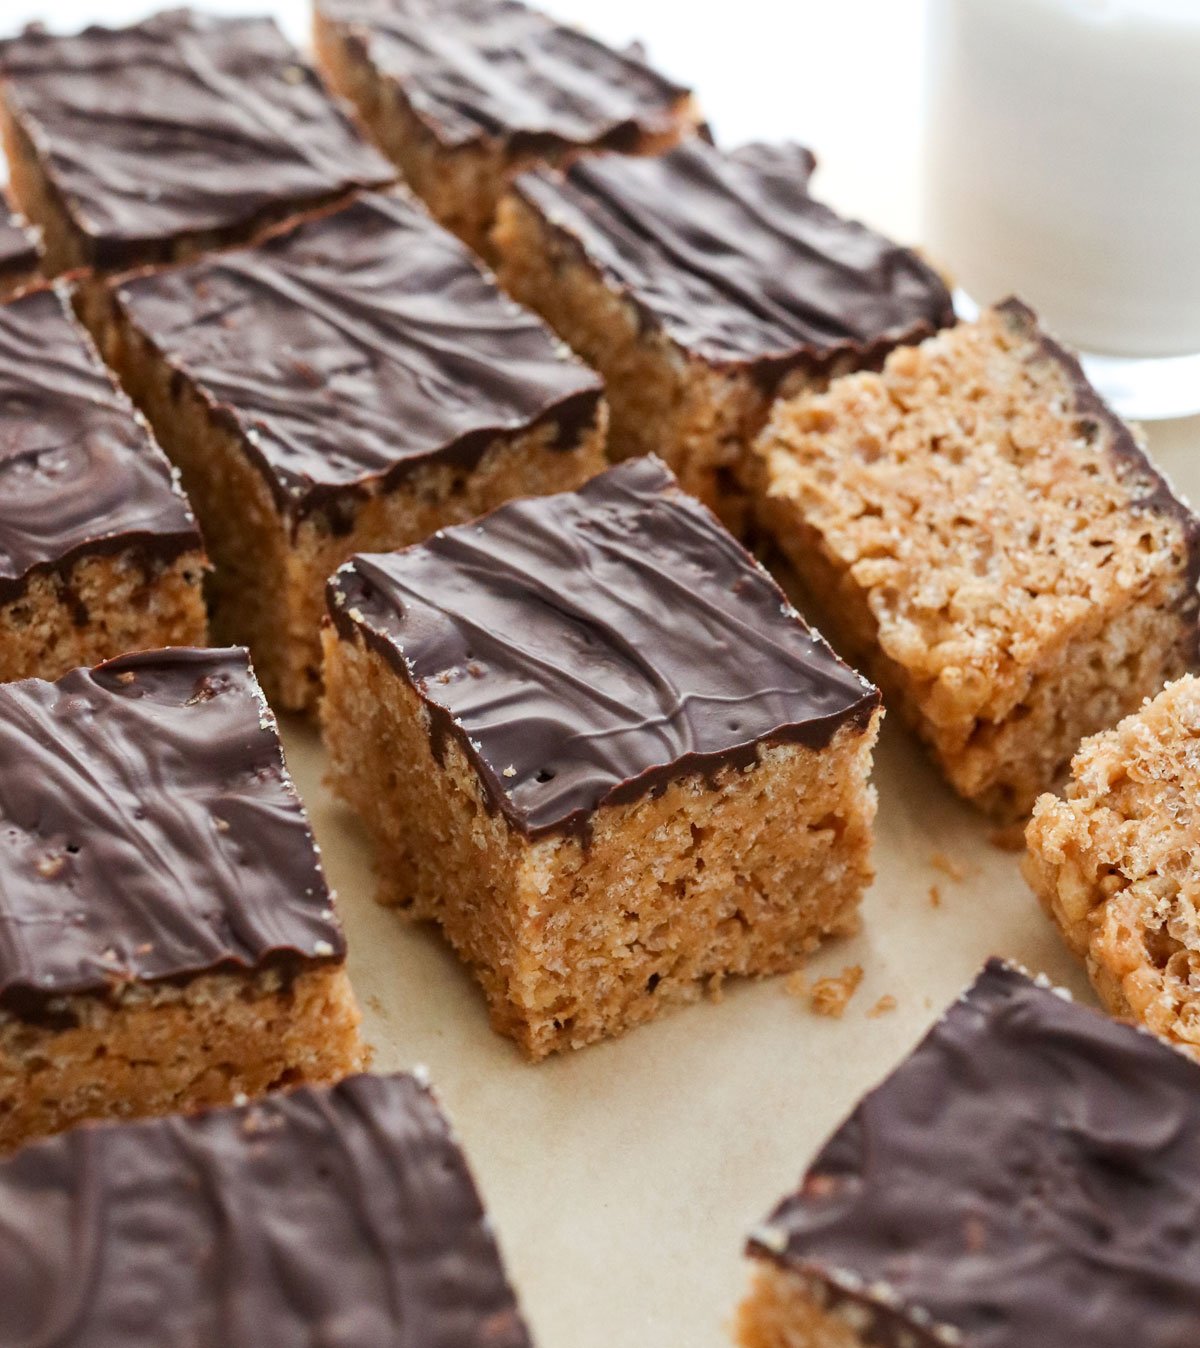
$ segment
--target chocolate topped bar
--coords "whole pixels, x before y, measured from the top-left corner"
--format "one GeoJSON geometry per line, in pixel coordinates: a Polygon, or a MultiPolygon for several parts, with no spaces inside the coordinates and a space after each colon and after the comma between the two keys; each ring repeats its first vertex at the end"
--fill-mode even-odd
{"type": "Polygon", "coordinates": [[[358,555],[330,581],[330,610],[343,636],[357,630],[410,681],[428,708],[436,737],[455,735],[474,762],[492,804],[526,835],[585,827],[597,805],[636,799],[683,775],[752,762],[762,741],[793,741],[820,748],[847,722],[867,726],[879,702],[876,691],[839,660],[789,605],[777,586],[703,506],[681,492],[663,464],[647,457],[609,470],[573,493],[509,503],[476,523],[442,531],[425,544],[392,554],[358,555]]]}
{"type": "Polygon", "coordinates": [[[68,993],[95,992],[133,980],[171,980],[204,970],[253,968],[293,957],[321,963],[345,952],[308,822],[285,767],[277,732],[243,650],[175,649],[134,654],[68,674],[56,683],[31,680],[0,686],[0,1005],[21,1005],[68,993]]]}
{"type": "Polygon", "coordinates": [[[966,1348],[1028,1348],[1031,1344],[1096,1348],[1182,1348],[1195,1342],[1200,1316],[1200,1068],[1147,1034],[1078,1006],[1001,962],[993,960],[904,1065],[862,1103],[813,1163],[799,1193],[785,1201],[751,1242],[751,1253],[815,1286],[826,1309],[840,1313],[856,1333],[835,1341],[886,1348],[962,1345],[966,1348]]]}
{"type": "Polygon", "coordinates": [[[28,293],[0,307],[0,604],[19,597],[33,572],[66,570],[80,555],[133,550],[143,556],[166,561],[201,547],[198,529],[165,457],[153,441],[146,426],[101,363],[85,333],[73,321],[62,295],[48,286],[28,293]]]}
{"type": "Polygon", "coordinates": [[[431,1093],[409,1076],[352,1076],[330,1090],[301,1089],[247,1106],[142,1122],[87,1127],[28,1147],[0,1164],[0,1340],[7,1344],[53,1343],[56,1348],[143,1348],[168,1342],[198,1348],[294,1348],[302,1343],[359,1348],[406,1344],[428,1348],[528,1348],[530,1341],[464,1157],[431,1093]]]}
{"type": "MultiPolygon", "coordinates": [[[[271,20],[263,18],[219,18],[178,8],[123,29],[93,26],[74,36],[55,36],[36,26],[0,44],[0,71],[9,113],[18,130],[17,159],[36,155],[37,169],[77,240],[80,263],[108,269],[173,258],[176,240],[241,232],[296,208],[358,187],[387,183],[394,173],[271,20]]],[[[19,162],[13,169],[17,191],[27,176],[19,162]]]]}
{"type": "Polygon", "coordinates": [[[38,252],[32,237],[12,211],[2,192],[0,192],[0,294],[8,286],[21,281],[35,272],[38,264],[38,252]]]}
{"type": "Polygon", "coordinates": [[[456,148],[484,140],[501,140],[511,151],[543,153],[571,146],[632,149],[642,136],[672,132],[677,118],[677,105],[689,92],[659,75],[635,51],[617,52],[584,33],[512,0],[319,0],[318,11],[325,21],[348,26],[366,58],[381,75],[397,82],[412,110],[443,146],[456,148]]]}
{"type": "Polygon", "coordinates": [[[463,246],[404,194],[365,194],[339,209],[312,217],[250,249],[221,254],[181,269],[137,276],[119,285],[116,300],[130,322],[170,366],[188,379],[234,433],[271,488],[279,509],[295,520],[355,486],[389,486],[413,469],[436,459],[471,467],[496,439],[553,421],[563,450],[574,448],[583,427],[595,419],[603,388],[599,377],[568,355],[542,322],[503,296],[463,246]]]}
{"type": "Polygon", "coordinates": [[[810,196],[806,187],[813,160],[801,146],[749,147],[729,155],[696,138],[655,157],[596,156],[578,160],[564,172],[541,168],[518,177],[515,192],[535,209],[561,241],[567,242],[640,310],[644,320],[696,357],[717,365],[753,366],[763,378],[777,379],[793,367],[824,368],[843,356],[860,366],[879,358],[898,343],[915,341],[954,321],[951,301],[943,281],[916,254],[833,212],[810,196]]]}

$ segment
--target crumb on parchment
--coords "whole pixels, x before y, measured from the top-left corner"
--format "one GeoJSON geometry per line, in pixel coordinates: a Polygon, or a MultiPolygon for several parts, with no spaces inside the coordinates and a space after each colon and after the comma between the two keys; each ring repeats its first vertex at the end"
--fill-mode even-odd
{"type": "Polygon", "coordinates": [[[956,883],[960,883],[966,880],[970,873],[967,868],[943,852],[935,851],[929,856],[929,864],[956,883]]]}
{"type": "Polygon", "coordinates": [[[931,884],[929,887],[929,900],[932,907],[937,908],[941,906],[941,892],[938,884],[931,884]]]}
{"type": "Polygon", "coordinates": [[[840,975],[823,978],[814,983],[809,996],[810,1008],[815,1014],[837,1018],[841,1017],[863,978],[863,968],[858,965],[844,967],[840,975]]]}
{"type": "Polygon", "coordinates": [[[895,1011],[898,1005],[896,998],[890,994],[885,994],[879,998],[867,1012],[868,1018],[875,1019],[895,1011]]]}

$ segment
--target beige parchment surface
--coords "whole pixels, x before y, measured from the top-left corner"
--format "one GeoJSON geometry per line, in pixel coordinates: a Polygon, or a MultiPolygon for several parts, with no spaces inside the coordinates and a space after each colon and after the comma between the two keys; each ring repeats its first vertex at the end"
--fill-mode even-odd
{"type": "MultiPolygon", "coordinates": [[[[729,988],[721,1002],[678,1011],[620,1040],[531,1067],[488,1027],[481,999],[436,932],[409,924],[374,904],[371,849],[356,820],[323,789],[321,751],[310,729],[293,723],[283,727],[290,765],[309,808],[349,934],[351,972],[380,1070],[426,1065],[464,1141],[540,1348],[718,1348],[729,1343],[728,1320],[746,1280],[740,1250],[747,1231],[797,1178],[814,1151],[861,1095],[895,1065],[992,952],[1017,959],[1091,1000],[1085,981],[1022,884],[1017,857],[992,845],[989,825],[951,796],[899,725],[886,726],[877,757],[877,879],[866,900],[862,935],[826,946],[809,966],[813,979],[859,963],[866,976],[841,1021],[817,1017],[778,980],[729,988]],[[896,1010],[873,1019],[866,1014],[883,995],[896,998],[896,1010]]],[[[1200,422],[1154,428],[1152,450],[1182,490],[1200,502],[1200,422]]]]}

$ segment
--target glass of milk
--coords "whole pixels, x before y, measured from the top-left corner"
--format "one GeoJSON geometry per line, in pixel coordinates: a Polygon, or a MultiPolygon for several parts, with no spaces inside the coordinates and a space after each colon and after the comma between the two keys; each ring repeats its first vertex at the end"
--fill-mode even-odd
{"type": "Polygon", "coordinates": [[[1037,309],[1048,329],[1083,352],[1088,373],[1123,413],[1145,419],[1200,412],[1200,0],[930,0],[924,235],[931,260],[948,270],[966,300],[986,304],[1014,292],[1037,309]]]}

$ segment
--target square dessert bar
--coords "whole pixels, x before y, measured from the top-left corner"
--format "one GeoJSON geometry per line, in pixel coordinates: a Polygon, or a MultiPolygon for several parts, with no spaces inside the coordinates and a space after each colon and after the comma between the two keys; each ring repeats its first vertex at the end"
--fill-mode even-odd
{"type": "Polygon", "coordinates": [[[761,523],[820,604],[833,640],[877,679],[889,704],[921,735],[955,790],[999,818],[1020,818],[1065,769],[1082,737],[1114,723],[1195,661],[1200,525],[1152,466],[1134,436],[1090,388],[1076,360],[1041,331],[1030,309],[1009,300],[980,318],[890,357],[882,372],[847,376],[827,390],[780,406],[755,449],[756,510],[761,523]]]}
{"type": "Polygon", "coordinates": [[[84,1117],[156,1114],[253,1095],[286,1082],[333,1080],[361,1065],[357,1010],[344,970],[344,942],[304,810],[287,773],[277,731],[243,651],[177,648],[130,655],[50,682],[31,680],[0,686],[0,1148],[66,1127],[84,1117]]]}
{"type": "Polygon", "coordinates": [[[25,215],[42,228],[49,274],[79,268],[110,270],[182,260],[206,249],[238,243],[273,221],[363,186],[386,184],[395,173],[269,18],[219,18],[178,8],[126,28],[91,27],[74,36],[57,36],[36,25],[0,44],[0,118],[15,197],[25,215]]]}
{"type": "Polygon", "coordinates": [[[816,1157],[801,1185],[751,1238],[749,1252],[757,1269],[753,1290],[741,1308],[738,1337],[745,1348],[1181,1348],[1195,1343],[1200,1316],[1200,1067],[1143,1032],[1110,1019],[994,960],[905,1062],[863,1101],[816,1157]]]}
{"type": "Polygon", "coordinates": [[[1189,675],[1173,684],[1111,730],[1085,741],[1073,761],[1063,798],[1047,795],[1039,799],[1027,831],[1025,875],[1070,947],[1085,963],[1100,998],[1115,1015],[1132,1018],[1196,1057],[1200,1057],[1200,791],[1200,681],[1189,675]]]}
{"type": "Polygon", "coordinates": [[[331,581],[323,718],[333,788],[360,812],[377,841],[383,900],[438,923],[482,984],[496,1029],[515,1038],[532,1059],[620,1032],[651,1018],[664,1003],[692,1001],[730,975],[763,975],[794,969],[824,934],[851,931],[866,882],[875,801],[869,778],[880,698],[801,621],[772,580],[656,460],[647,457],[612,469],[573,493],[516,502],[404,552],[354,557],[331,581]]]}
{"type": "Polygon", "coordinates": [[[106,310],[91,315],[98,340],[183,474],[217,569],[210,595],[217,632],[249,645],[269,698],[289,710],[312,705],[320,688],[320,625],[327,577],[355,551],[401,547],[517,496],[572,487],[603,468],[604,413],[600,378],[570,356],[538,319],[504,297],[461,244],[406,195],[368,195],[275,235],[253,249],[222,254],[179,270],[138,275],[113,283],[106,310]]]}
{"type": "Polygon", "coordinates": [[[539,162],[564,163],[581,154],[605,149],[633,154],[656,154],[695,130],[699,119],[690,92],[649,68],[637,50],[615,51],[576,28],[564,25],[514,0],[316,0],[315,43],[319,63],[334,86],[353,101],[374,136],[440,221],[478,251],[488,252],[487,236],[499,197],[514,174],[539,162]]]}
{"type": "Polygon", "coordinates": [[[433,1095],[410,1076],[354,1076],[329,1089],[301,1088],[241,1107],[211,1110],[193,1116],[93,1125],[31,1145],[0,1162],[0,1341],[10,1345],[54,1344],[56,1348],[293,1348],[317,1344],[340,1348],[530,1348],[530,1340],[464,1156],[433,1095]]]}
{"type": "Polygon", "coordinates": [[[35,283],[39,274],[39,255],[36,241],[23,220],[13,212],[4,195],[0,191],[0,302],[35,283]]]}
{"type": "Polygon", "coordinates": [[[894,345],[921,339],[954,319],[950,298],[939,276],[915,255],[833,212],[807,194],[813,156],[799,145],[749,146],[728,155],[695,138],[657,158],[590,157],[561,172],[547,168],[520,176],[500,206],[494,238],[500,279],[515,297],[540,312],[575,350],[604,375],[612,411],[612,444],[617,456],[657,452],[671,465],[685,487],[735,523],[739,520],[737,468],[750,439],[761,429],[773,400],[850,369],[877,365],[894,345]]]}
{"type": "Polygon", "coordinates": [[[51,287],[26,292],[0,308],[0,681],[29,677],[53,678],[81,664],[91,664],[135,648],[206,641],[206,621],[201,585],[206,563],[199,531],[167,461],[142,419],[102,365],[86,332],[76,324],[63,298],[51,287]]]}

